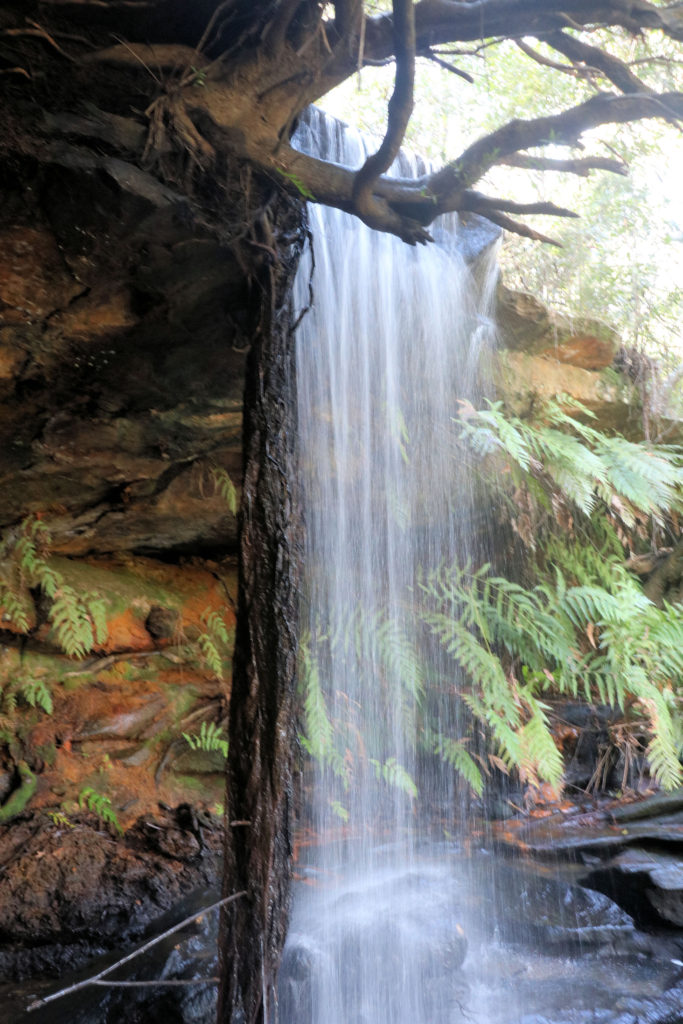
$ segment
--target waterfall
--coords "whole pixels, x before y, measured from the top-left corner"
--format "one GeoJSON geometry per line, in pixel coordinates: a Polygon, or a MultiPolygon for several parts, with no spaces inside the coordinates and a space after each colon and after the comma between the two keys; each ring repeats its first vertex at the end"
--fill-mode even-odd
{"type": "MultiPolygon", "coordinates": [[[[424,857],[418,824],[447,813],[452,829],[458,795],[457,775],[438,757],[445,741],[459,737],[452,693],[457,685],[454,667],[416,621],[415,598],[423,571],[469,557],[474,540],[472,480],[457,461],[456,420],[462,402],[480,402],[482,354],[494,334],[488,311],[495,275],[493,259],[484,255],[474,270],[464,257],[466,246],[455,218],[436,226],[436,244],[416,250],[338,211],[311,206],[312,255],[302,262],[295,295],[299,308],[308,307],[297,334],[297,390],[306,537],[302,619],[302,684],[309,744],[318,761],[310,789],[310,814],[319,845],[307,866],[309,889],[296,900],[281,994],[281,1018],[288,1024],[424,1024],[449,1019],[447,1008],[458,1006],[458,995],[448,988],[465,953],[462,931],[449,888],[450,872],[424,857]],[[438,926],[425,929],[420,924],[437,915],[438,926]]],[[[314,113],[313,124],[300,129],[299,145],[348,166],[359,166],[367,152],[361,138],[314,113]]],[[[403,159],[400,174],[416,173],[403,159]]]]}

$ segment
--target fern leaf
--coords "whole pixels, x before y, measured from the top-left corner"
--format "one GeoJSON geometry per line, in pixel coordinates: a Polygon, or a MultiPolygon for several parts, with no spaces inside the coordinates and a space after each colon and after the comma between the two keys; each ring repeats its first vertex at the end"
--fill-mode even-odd
{"type": "Polygon", "coordinates": [[[484,788],[484,780],[480,769],[466,748],[464,740],[455,740],[446,736],[442,736],[437,739],[435,746],[435,752],[462,776],[477,796],[481,796],[484,788]]]}

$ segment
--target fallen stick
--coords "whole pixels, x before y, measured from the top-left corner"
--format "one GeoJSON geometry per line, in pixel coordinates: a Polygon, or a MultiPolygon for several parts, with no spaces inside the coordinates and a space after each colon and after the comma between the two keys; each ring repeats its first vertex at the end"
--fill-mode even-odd
{"type": "Polygon", "coordinates": [[[166,938],[206,914],[247,895],[247,891],[241,891],[222,899],[211,905],[193,914],[154,938],[145,943],[141,947],[95,975],[44,997],[36,1000],[27,1007],[27,1012],[31,1012],[65,996],[90,986],[104,986],[127,987],[140,986],[214,983],[217,979],[211,978],[185,981],[181,979],[154,981],[133,982],[104,980],[108,974],[134,959],[166,938]]]}

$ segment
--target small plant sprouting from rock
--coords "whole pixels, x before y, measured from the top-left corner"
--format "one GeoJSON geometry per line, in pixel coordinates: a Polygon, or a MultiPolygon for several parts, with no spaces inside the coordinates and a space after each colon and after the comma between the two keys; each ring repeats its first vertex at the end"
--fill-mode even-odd
{"type": "Polygon", "coordinates": [[[237,492],[236,488],[228,472],[223,468],[214,466],[211,470],[211,477],[216,493],[220,495],[226,503],[231,514],[236,516],[238,507],[237,492]]]}
{"type": "Polygon", "coordinates": [[[103,794],[96,792],[93,787],[85,787],[80,793],[78,799],[78,804],[81,809],[86,809],[91,811],[97,815],[101,823],[107,826],[111,832],[119,835],[123,835],[123,830],[119,822],[117,815],[112,807],[110,798],[103,794]]]}
{"type": "Polygon", "coordinates": [[[223,756],[227,758],[228,752],[228,741],[223,735],[222,727],[213,722],[210,723],[202,722],[199,733],[190,734],[183,732],[183,737],[190,746],[192,750],[201,750],[207,752],[219,751],[223,756]]]}
{"type": "Polygon", "coordinates": [[[73,829],[75,826],[64,812],[60,811],[48,811],[48,816],[54,825],[59,828],[66,828],[73,829]]]}

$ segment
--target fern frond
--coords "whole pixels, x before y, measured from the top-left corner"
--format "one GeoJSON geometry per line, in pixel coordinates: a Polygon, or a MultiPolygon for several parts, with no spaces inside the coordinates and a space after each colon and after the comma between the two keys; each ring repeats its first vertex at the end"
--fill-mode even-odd
{"type": "Polygon", "coordinates": [[[422,664],[414,645],[399,622],[390,617],[378,616],[374,628],[374,633],[380,659],[395,687],[409,694],[418,703],[424,696],[424,673],[422,664]]]}
{"type": "Polygon", "coordinates": [[[220,467],[212,467],[211,474],[215,490],[223,499],[226,503],[232,515],[237,515],[237,490],[230,476],[227,471],[220,467]]]}
{"type": "Polygon", "coordinates": [[[462,776],[477,796],[481,796],[483,792],[484,782],[481,770],[466,748],[464,740],[456,740],[444,735],[437,737],[435,744],[435,752],[456,771],[462,776]]]}
{"type": "Polygon", "coordinates": [[[183,732],[182,735],[192,750],[201,750],[207,752],[219,751],[227,759],[229,748],[228,740],[224,737],[222,727],[213,722],[207,723],[205,720],[201,725],[199,733],[191,734],[183,732]]]}
{"type": "Polygon", "coordinates": [[[21,681],[19,688],[21,695],[31,707],[39,707],[48,714],[52,714],[53,710],[53,702],[51,692],[45,681],[39,678],[35,678],[21,681]]]}
{"type": "Polygon", "coordinates": [[[81,790],[78,799],[78,805],[83,809],[88,809],[97,815],[101,822],[120,835],[123,835],[123,830],[119,822],[116,814],[111,805],[111,799],[105,795],[96,792],[93,787],[88,786],[81,790]]]}
{"type": "Polygon", "coordinates": [[[210,671],[219,679],[223,679],[223,664],[221,655],[215,643],[208,633],[201,633],[197,642],[203,659],[210,671]]]}
{"type": "Polygon", "coordinates": [[[377,778],[402,791],[412,799],[418,798],[418,789],[410,773],[399,763],[395,757],[390,757],[383,763],[371,757],[369,760],[373,767],[377,778]]]}
{"type": "Polygon", "coordinates": [[[58,643],[66,654],[71,657],[84,657],[87,652],[91,650],[95,640],[93,626],[88,613],[87,608],[71,586],[62,583],[49,610],[49,618],[52,623],[58,643]]]}

